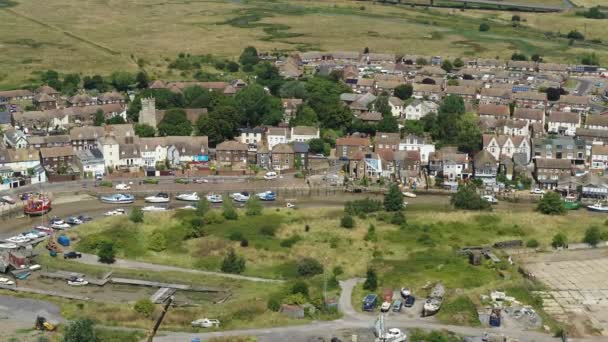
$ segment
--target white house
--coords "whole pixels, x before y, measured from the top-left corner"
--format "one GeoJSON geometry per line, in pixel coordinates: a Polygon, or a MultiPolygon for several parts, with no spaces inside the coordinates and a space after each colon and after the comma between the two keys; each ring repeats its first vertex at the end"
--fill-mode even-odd
{"type": "Polygon", "coordinates": [[[589,129],[600,130],[608,130],[608,114],[604,113],[605,114],[595,115],[587,115],[585,123],[585,128],[589,129]]]}
{"type": "Polygon", "coordinates": [[[262,141],[262,136],[263,130],[260,128],[255,127],[257,128],[243,128],[239,129],[241,135],[237,137],[237,140],[242,143],[246,144],[249,146],[257,146],[258,143],[262,141]]]}
{"type": "Polygon", "coordinates": [[[28,144],[27,139],[25,135],[21,130],[10,129],[6,131],[5,130],[3,140],[5,145],[9,148],[19,149],[26,148],[28,144]]]}
{"type": "Polygon", "coordinates": [[[608,168],[608,146],[604,145],[593,145],[591,148],[591,159],[590,168],[598,170],[604,170],[608,168]]]}
{"type": "MultiPolygon", "coordinates": [[[[119,153],[119,144],[115,137],[108,135],[102,137],[98,139],[98,148],[101,152],[103,157],[105,167],[113,168],[119,165],[120,154],[119,153]]],[[[77,151],[84,151],[82,150],[74,150],[77,151]]]]}
{"type": "Polygon", "coordinates": [[[416,99],[408,105],[405,109],[405,120],[419,120],[423,117],[432,112],[436,112],[438,110],[438,106],[435,102],[416,99]]]}
{"type": "Polygon", "coordinates": [[[499,121],[498,125],[496,130],[498,134],[502,134],[514,136],[523,136],[527,137],[530,133],[529,125],[527,121],[521,121],[510,119],[506,119],[508,120],[503,120],[499,121]]]}
{"type": "Polygon", "coordinates": [[[547,121],[548,127],[548,132],[553,133],[570,136],[575,136],[577,128],[581,127],[581,115],[576,112],[564,112],[555,111],[551,112],[547,121]]]}
{"type": "Polygon", "coordinates": [[[159,162],[165,162],[167,159],[167,148],[166,144],[165,139],[161,137],[162,138],[140,138],[140,149],[142,161],[145,166],[155,166],[159,162]]]}
{"type": "Polygon", "coordinates": [[[406,136],[400,141],[398,149],[400,151],[419,151],[420,155],[420,159],[422,164],[428,164],[429,160],[429,155],[433,152],[435,152],[435,145],[427,143],[424,138],[411,134],[406,136]]]}
{"type": "Polygon", "coordinates": [[[390,96],[388,102],[391,109],[391,112],[394,117],[402,117],[404,114],[404,102],[400,99],[398,97],[390,96]]]}
{"type": "Polygon", "coordinates": [[[505,156],[509,158],[512,158],[514,154],[519,153],[526,155],[526,160],[530,160],[531,154],[531,148],[527,137],[521,136],[495,135],[483,134],[483,149],[487,150],[496,160],[501,160],[505,156]]]}
{"type": "Polygon", "coordinates": [[[290,137],[289,142],[306,142],[312,139],[317,139],[320,137],[320,133],[319,128],[310,126],[296,126],[291,128],[291,133],[290,137]]]}
{"type": "Polygon", "coordinates": [[[40,165],[40,158],[39,151],[35,149],[31,148],[27,148],[23,149],[0,149],[0,168],[8,167],[14,172],[26,173],[28,170],[40,165]]]}
{"type": "Polygon", "coordinates": [[[98,174],[104,175],[106,168],[102,152],[98,149],[89,149],[85,150],[77,150],[74,152],[75,154],[74,162],[79,168],[82,174],[88,177],[92,177],[98,174]]]}
{"type": "Polygon", "coordinates": [[[134,167],[138,168],[144,166],[143,160],[141,156],[140,148],[138,143],[133,144],[119,144],[119,155],[118,166],[121,167],[128,167],[126,168],[134,167]]]}
{"type": "Polygon", "coordinates": [[[286,128],[278,127],[269,127],[266,133],[267,145],[269,149],[272,149],[275,145],[280,144],[287,143],[288,141],[288,131],[286,128]]]}

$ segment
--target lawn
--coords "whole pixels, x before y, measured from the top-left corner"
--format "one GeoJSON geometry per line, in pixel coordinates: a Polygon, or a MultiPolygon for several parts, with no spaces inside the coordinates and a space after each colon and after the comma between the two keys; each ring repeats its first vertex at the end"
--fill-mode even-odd
{"type": "Polygon", "coordinates": [[[361,51],[368,46],[372,51],[428,55],[497,57],[506,58],[515,50],[543,55],[548,60],[559,62],[575,62],[582,53],[594,51],[602,57],[608,56],[606,44],[576,44],[570,48],[566,39],[545,37],[544,31],[583,30],[586,22],[587,35],[592,38],[601,36],[601,22],[575,17],[573,13],[559,14],[521,14],[528,20],[523,27],[515,28],[510,25],[511,12],[481,11],[460,11],[452,9],[428,9],[340,0],[322,1],[285,0],[232,2],[208,0],[148,1],[144,4],[114,0],[100,1],[86,0],[75,3],[65,0],[50,3],[31,0],[23,0],[0,8],[0,46],[4,47],[0,62],[4,67],[0,74],[0,88],[16,87],[36,78],[35,72],[48,69],[87,74],[98,73],[106,75],[118,69],[136,71],[139,61],[152,76],[173,79],[189,78],[191,74],[180,75],[167,69],[167,65],[178,53],[207,54],[233,59],[248,45],[255,45],[260,51],[350,50],[361,51]],[[493,23],[491,30],[485,33],[478,32],[479,23],[489,20],[493,23]]]}

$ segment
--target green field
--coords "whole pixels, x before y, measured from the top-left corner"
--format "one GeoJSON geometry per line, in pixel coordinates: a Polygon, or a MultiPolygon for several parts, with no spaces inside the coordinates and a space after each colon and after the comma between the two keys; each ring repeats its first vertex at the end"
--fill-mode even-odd
{"type": "Polygon", "coordinates": [[[61,72],[98,73],[106,75],[117,70],[137,71],[139,61],[149,73],[157,77],[180,79],[191,76],[168,72],[167,65],[179,53],[210,54],[233,59],[248,45],[254,45],[261,51],[350,50],[361,51],[367,46],[372,51],[446,56],[450,57],[471,56],[508,58],[516,50],[530,55],[536,53],[543,55],[547,61],[576,62],[582,53],[594,51],[608,61],[608,46],[604,43],[579,43],[569,46],[567,39],[545,36],[548,31],[566,33],[571,29],[586,30],[589,38],[601,38],[602,21],[574,17],[574,13],[534,14],[521,14],[528,19],[518,27],[511,27],[510,12],[478,11],[461,11],[453,9],[429,9],[340,0],[320,1],[310,0],[254,0],[229,2],[213,0],[155,0],[140,2],[109,0],[86,0],[78,2],[59,0],[52,3],[30,0],[6,1],[0,7],[0,46],[4,48],[0,60],[4,68],[0,72],[0,88],[10,88],[25,84],[40,70],[55,69],[61,72]],[[490,32],[478,32],[479,24],[485,21],[492,25],[490,32]]]}

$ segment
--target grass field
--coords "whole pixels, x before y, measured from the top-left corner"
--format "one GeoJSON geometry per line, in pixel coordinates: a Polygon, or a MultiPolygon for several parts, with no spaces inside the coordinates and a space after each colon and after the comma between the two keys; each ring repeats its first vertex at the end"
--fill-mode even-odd
{"type": "Polygon", "coordinates": [[[583,52],[594,51],[608,61],[608,47],[604,44],[587,44],[568,46],[567,40],[559,38],[546,38],[544,33],[549,30],[565,32],[575,28],[581,30],[586,22],[589,38],[601,34],[600,22],[576,17],[569,13],[547,14],[523,14],[531,18],[522,27],[514,28],[506,18],[511,12],[440,10],[387,5],[341,0],[288,0],[231,2],[212,0],[155,0],[139,2],[85,0],[76,3],[65,0],[49,3],[30,0],[20,0],[12,6],[0,6],[0,46],[4,48],[0,60],[4,67],[0,74],[0,88],[11,88],[28,82],[36,71],[48,69],[71,72],[108,74],[118,69],[137,71],[137,61],[142,59],[148,72],[159,77],[176,79],[185,77],[168,72],[167,65],[178,53],[211,54],[234,59],[246,45],[255,45],[260,51],[333,50],[362,50],[368,46],[372,51],[449,56],[508,57],[515,49],[527,54],[540,53],[548,60],[574,62],[583,52]],[[478,32],[479,23],[489,20],[493,23],[491,32],[478,32]]]}
{"type": "Polygon", "coordinates": [[[608,2],[607,4],[605,0],[572,0],[572,2],[578,6],[585,7],[605,6],[608,6],[608,2]]]}

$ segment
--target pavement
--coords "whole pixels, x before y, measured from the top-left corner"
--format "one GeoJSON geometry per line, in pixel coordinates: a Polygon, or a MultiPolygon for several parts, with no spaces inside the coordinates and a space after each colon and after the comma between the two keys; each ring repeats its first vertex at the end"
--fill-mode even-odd
{"type": "Polygon", "coordinates": [[[38,315],[42,316],[54,323],[64,322],[63,317],[61,316],[59,307],[49,302],[45,301],[1,295],[0,296],[0,336],[4,334],[9,334],[17,329],[32,328],[38,315]],[[4,330],[6,328],[9,330],[4,330]]]}

